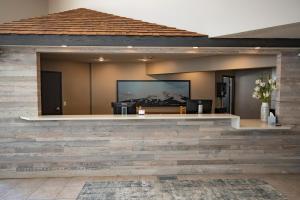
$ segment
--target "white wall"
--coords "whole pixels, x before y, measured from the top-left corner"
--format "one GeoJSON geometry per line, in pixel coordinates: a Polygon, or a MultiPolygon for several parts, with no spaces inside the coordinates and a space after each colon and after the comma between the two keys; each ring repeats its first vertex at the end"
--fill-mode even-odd
{"type": "Polygon", "coordinates": [[[75,8],[84,7],[110,13],[165,25],[172,26],[213,36],[217,36],[279,25],[297,22],[300,22],[300,1],[298,0],[202,0],[117,0],[24,0],[0,0],[0,23],[26,18],[44,15],[48,13],[58,12],[75,8]]]}
{"type": "Polygon", "coordinates": [[[48,1],[46,0],[0,0],[0,24],[6,22],[8,22],[26,18],[41,16],[49,14],[48,13],[48,1]]]}
{"type": "Polygon", "coordinates": [[[49,12],[51,13],[80,7],[84,7],[110,13],[156,23],[180,28],[210,35],[211,36],[217,36],[245,31],[296,22],[300,21],[300,0],[209,0],[71,0],[49,0],[49,12]]]}

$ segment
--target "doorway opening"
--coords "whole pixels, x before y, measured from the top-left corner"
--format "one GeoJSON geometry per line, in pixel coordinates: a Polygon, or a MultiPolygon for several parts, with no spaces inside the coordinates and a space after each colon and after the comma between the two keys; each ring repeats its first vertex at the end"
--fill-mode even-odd
{"type": "Polygon", "coordinates": [[[41,95],[42,115],[62,115],[63,111],[62,104],[62,74],[61,72],[51,71],[41,71],[41,95]]]}

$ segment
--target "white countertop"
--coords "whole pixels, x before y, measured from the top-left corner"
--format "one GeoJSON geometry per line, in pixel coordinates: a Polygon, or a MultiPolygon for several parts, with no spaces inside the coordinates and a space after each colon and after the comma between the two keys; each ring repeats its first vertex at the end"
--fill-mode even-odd
{"type": "Polygon", "coordinates": [[[131,120],[158,119],[239,119],[239,116],[228,114],[148,114],[144,115],[58,115],[36,116],[21,116],[20,118],[24,120],[31,121],[60,121],[81,120],[131,120]]]}
{"type": "Polygon", "coordinates": [[[264,122],[263,122],[259,119],[241,119],[240,122],[240,128],[238,129],[250,130],[254,130],[252,129],[259,130],[269,130],[286,129],[290,129],[293,127],[291,126],[281,126],[269,125],[268,123],[264,122]]]}
{"type": "Polygon", "coordinates": [[[210,120],[227,119],[231,120],[231,125],[233,128],[247,130],[264,130],[287,129],[291,129],[291,126],[272,126],[260,121],[259,119],[244,119],[240,120],[240,117],[236,115],[226,114],[147,114],[145,115],[58,115],[36,116],[21,116],[20,118],[24,120],[31,121],[76,121],[76,120],[80,121],[84,120],[88,121],[95,120],[164,120],[169,119],[173,120],[188,119],[210,120]]]}

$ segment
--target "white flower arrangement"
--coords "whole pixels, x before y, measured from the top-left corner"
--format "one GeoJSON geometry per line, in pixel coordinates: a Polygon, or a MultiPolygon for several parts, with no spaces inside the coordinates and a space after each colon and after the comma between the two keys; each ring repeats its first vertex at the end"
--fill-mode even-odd
{"type": "Polygon", "coordinates": [[[253,98],[261,100],[263,102],[270,102],[271,98],[271,95],[274,90],[276,90],[276,80],[269,78],[260,78],[255,81],[256,87],[255,85],[254,91],[252,95],[253,98]]]}

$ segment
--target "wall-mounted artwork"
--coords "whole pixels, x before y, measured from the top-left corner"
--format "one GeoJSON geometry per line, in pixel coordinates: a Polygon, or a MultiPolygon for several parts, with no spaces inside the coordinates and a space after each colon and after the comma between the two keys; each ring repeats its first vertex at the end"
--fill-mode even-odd
{"type": "Polygon", "coordinates": [[[135,102],[139,105],[144,106],[174,106],[185,105],[186,100],[190,98],[190,80],[117,80],[117,101],[122,102],[135,102]]]}

